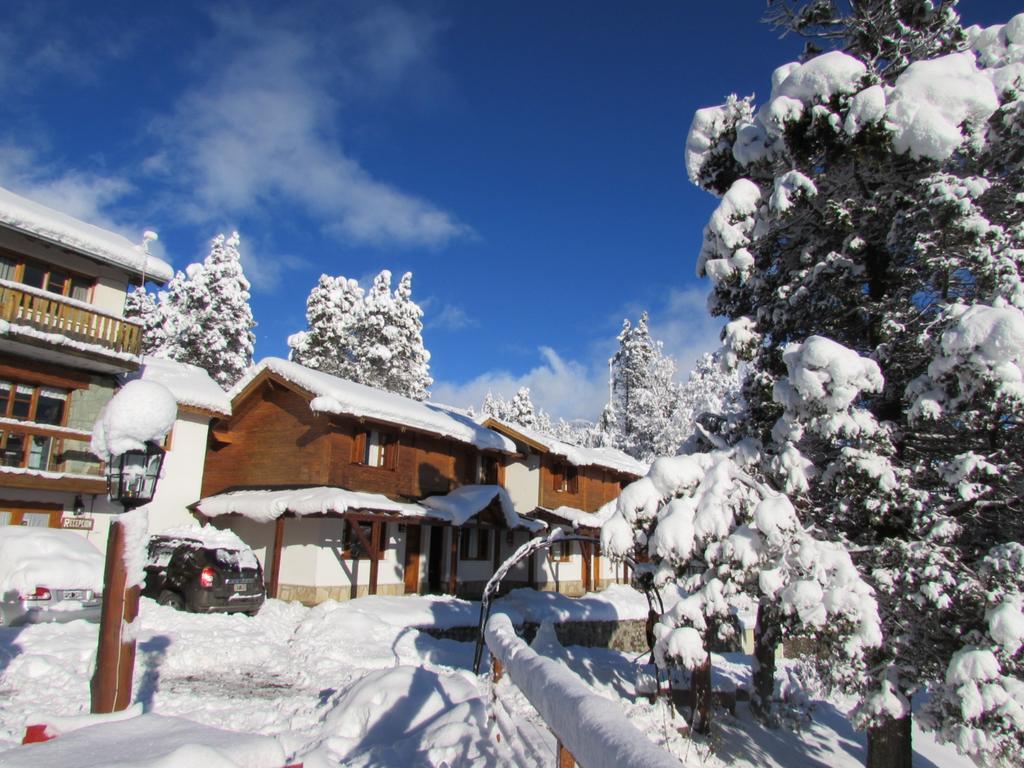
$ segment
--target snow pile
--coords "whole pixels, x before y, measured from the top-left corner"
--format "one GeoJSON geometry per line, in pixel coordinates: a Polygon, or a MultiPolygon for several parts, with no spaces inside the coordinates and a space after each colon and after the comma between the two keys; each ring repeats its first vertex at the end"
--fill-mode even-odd
{"type": "Polygon", "coordinates": [[[280,768],[285,763],[285,753],[279,742],[273,737],[224,730],[181,718],[150,713],[127,719],[109,720],[62,735],[51,741],[9,750],[1,754],[4,768],[193,768],[200,765],[206,768],[280,768]]]}
{"type": "Polygon", "coordinates": [[[94,546],[77,533],[63,530],[3,525],[0,529],[0,597],[12,592],[22,594],[34,591],[37,586],[45,586],[51,589],[92,589],[98,592],[102,590],[104,558],[94,546]]]}
{"type": "Polygon", "coordinates": [[[897,78],[886,110],[887,126],[892,132],[894,148],[898,153],[908,153],[913,158],[947,159],[964,141],[961,125],[980,126],[999,108],[999,101],[991,79],[977,69],[974,55],[970,53],[955,53],[930,60],[914,62],[897,78]]]}
{"type": "Polygon", "coordinates": [[[1001,646],[1004,652],[1013,657],[1024,643],[1024,598],[1018,596],[999,603],[995,608],[988,612],[987,623],[989,634],[996,643],[1001,646]]]}
{"type": "Polygon", "coordinates": [[[929,365],[927,374],[911,383],[908,389],[913,401],[912,415],[931,419],[940,418],[944,410],[955,409],[991,388],[996,400],[1010,405],[1024,403],[1024,313],[1012,306],[993,307],[984,305],[974,305],[969,308],[958,305],[951,310],[955,322],[941,335],[937,354],[929,365]]]}
{"type": "Polygon", "coordinates": [[[305,768],[331,768],[340,764],[348,766],[411,765],[451,765],[461,762],[476,765],[498,765],[500,758],[509,759],[490,733],[491,726],[483,700],[470,676],[459,673],[440,674],[420,667],[399,666],[368,674],[339,697],[323,722],[321,744],[300,756],[305,768]]]}
{"type": "Polygon", "coordinates": [[[172,429],[177,416],[177,405],[174,397],[166,387],[159,383],[151,381],[134,380],[122,387],[104,407],[94,427],[91,448],[92,452],[106,462],[131,450],[144,450],[147,442],[161,440],[172,429]]]}
{"type": "Polygon", "coordinates": [[[353,416],[420,430],[445,437],[449,437],[482,449],[514,453],[514,444],[503,436],[482,427],[471,419],[445,409],[383,390],[339,378],[283,359],[270,357],[264,359],[250,370],[227,394],[232,401],[263,371],[268,371],[298,386],[313,396],[310,407],[314,412],[353,416]]]}
{"type": "Polygon", "coordinates": [[[223,416],[229,416],[231,412],[231,404],[227,395],[205,370],[197,366],[166,359],[153,357],[144,357],[141,369],[135,374],[131,374],[128,378],[158,383],[164,386],[171,392],[179,406],[196,408],[223,416]]]}
{"type": "Polygon", "coordinates": [[[236,491],[204,498],[197,503],[197,508],[204,516],[212,518],[223,515],[237,514],[258,522],[268,522],[276,519],[287,512],[297,515],[345,514],[349,509],[388,512],[415,517],[424,517],[428,511],[418,504],[397,502],[379,494],[350,491],[333,487],[299,488],[301,489],[236,491]]]}
{"type": "Polygon", "coordinates": [[[90,224],[85,223],[65,214],[15,194],[7,189],[0,188],[0,222],[10,228],[68,248],[99,260],[125,269],[162,283],[171,279],[173,272],[170,266],[162,260],[148,254],[142,247],[134,245],[124,237],[90,224]]]}
{"type": "Polygon", "coordinates": [[[649,768],[678,768],[679,760],[655,746],[646,735],[629,722],[620,708],[613,702],[596,694],[563,664],[541,656],[517,636],[509,618],[500,614],[491,617],[486,628],[487,645],[493,655],[500,660],[512,681],[523,693],[558,739],[581,764],[593,768],[619,768],[625,765],[649,768]]]}
{"type": "Polygon", "coordinates": [[[524,528],[530,531],[540,530],[545,527],[543,523],[520,516],[515,510],[507,491],[499,485],[468,485],[457,488],[446,495],[431,496],[422,500],[421,504],[432,511],[435,518],[447,521],[456,526],[462,526],[497,499],[507,526],[511,528],[524,528]]]}

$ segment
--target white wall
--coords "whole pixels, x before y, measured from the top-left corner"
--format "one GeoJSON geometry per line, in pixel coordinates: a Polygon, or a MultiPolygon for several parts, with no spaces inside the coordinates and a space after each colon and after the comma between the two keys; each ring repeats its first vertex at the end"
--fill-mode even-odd
{"type": "Polygon", "coordinates": [[[155,498],[147,507],[149,514],[149,531],[154,534],[173,527],[192,525],[197,520],[186,507],[200,499],[210,417],[185,410],[179,410],[171,438],[171,446],[165,457],[161,478],[157,485],[155,498]]]}
{"type": "Polygon", "coordinates": [[[540,476],[540,457],[536,454],[530,454],[523,460],[513,461],[506,465],[505,472],[505,487],[512,501],[517,513],[522,515],[533,511],[539,504],[540,476]]]}

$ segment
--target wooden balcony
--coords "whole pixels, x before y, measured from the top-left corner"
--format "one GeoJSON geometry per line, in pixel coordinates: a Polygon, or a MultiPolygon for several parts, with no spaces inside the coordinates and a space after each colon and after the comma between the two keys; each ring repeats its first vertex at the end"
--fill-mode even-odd
{"type": "Polygon", "coordinates": [[[14,325],[26,326],[45,333],[56,333],[75,341],[91,344],[111,352],[135,355],[139,353],[141,338],[141,326],[136,323],[92,307],[79,301],[5,280],[0,280],[0,319],[14,325]]]}

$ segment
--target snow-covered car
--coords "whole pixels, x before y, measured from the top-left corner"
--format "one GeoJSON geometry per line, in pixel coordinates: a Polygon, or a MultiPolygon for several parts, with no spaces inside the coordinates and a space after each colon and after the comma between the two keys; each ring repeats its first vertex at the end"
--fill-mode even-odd
{"type": "Polygon", "coordinates": [[[56,529],[15,526],[0,527],[0,624],[5,626],[54,621],[64,622],[80,619],[99,621],[102,596],[104,558],[94,545],[75,532],[56,529]]]}
{"type": "Polygon", "coordinates": [[[194,526],[164,532],[150,537],[145,568],[146,576],[143,594],[156,600],[161,604],[193,612],[243,612],[253,616],[258,611],[266,598],[262,567],[251,548],[232,532],[208,526],[194,526]]]}

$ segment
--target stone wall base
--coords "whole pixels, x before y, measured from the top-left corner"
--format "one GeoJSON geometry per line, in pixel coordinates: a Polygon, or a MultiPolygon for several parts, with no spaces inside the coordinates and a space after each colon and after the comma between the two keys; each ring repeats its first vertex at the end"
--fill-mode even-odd
{"type": "MultiPolygon", "coordinates": [[[[342,601],[348,600],[354,597],[364,597],[370,594],[368,585],[357,585],[354,596],[351,586],[316,586],[285,584],[279,584],[278,598],[284,601],[298,601],[309,607],[329,600],[342,601]]],[[[405,594],[403,584],[378,584],[376,595],[396,596],[405,594]]]]}

